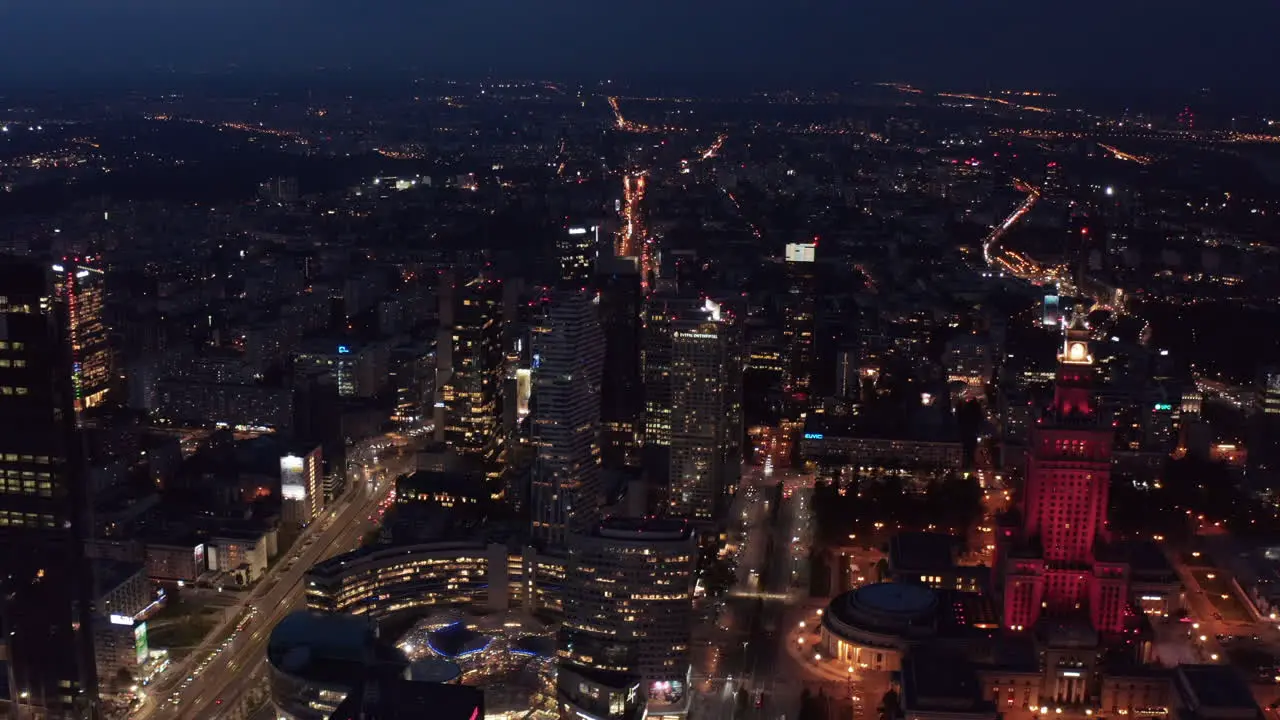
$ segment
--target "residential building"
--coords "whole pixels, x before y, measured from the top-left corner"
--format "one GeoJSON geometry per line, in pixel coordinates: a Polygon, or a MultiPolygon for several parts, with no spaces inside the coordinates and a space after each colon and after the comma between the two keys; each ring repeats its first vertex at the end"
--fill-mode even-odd
{"type": "Polygon", "coordinates": [[[496,460],[501,450],[501,419],[500,396],[503,378],[502,345],[502,285],[494,280],[479,278],[452,289],[452,322],[441,329],[442,341],[450,345],[449,363],[441,365],[448,375],[441,392],[444,436],[449,446],[461,454],[485,460],[496,460]]]}

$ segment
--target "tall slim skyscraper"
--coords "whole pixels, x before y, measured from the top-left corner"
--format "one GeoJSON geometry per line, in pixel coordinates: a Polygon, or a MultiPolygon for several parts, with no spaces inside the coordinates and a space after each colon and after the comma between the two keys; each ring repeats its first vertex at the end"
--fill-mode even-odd
{"type": "Polygon", "coordinates": [[[683,520],[618,518],[603,521],[591,533],[571,537],[565,582],[565,618],[557,641],[560,669],[557,690],[561,718],[577,720],[582,717],[639,717],[625,713],[627,691],[639,683],[641,697],[647,702],[649,717],[686,712],[689,700],[690,644],[697,545],[691,526],[683,520]],[[619,696],[618,709],[597,707],[596,699],[605,694],[619,696]],[[584,680],[601,691],[586,693],[580,691],[584,680]]]}
{"type": "Polygon", "coordinates": [[[608,258],[597,266],[596,282],[599,316],[604,334],[606,366],[611,380],[603,385],[601,397],[602,411],[602,463],[605,468],[615,469],[638,465],[640,444],[643,434],[644,394],[641,364],[641,346],[642,340],[641,317],[643,302],[638,264],[634,258],[608,258]]]}
{"type": "Polygon", "coordinates": [[[551,544],[562,544],[568,533],[588,531],[598,521],[601,498],[600,459],[600,396],[605,352],[602,332],[588,293],[565,290],[555,292],[533,334],[533,440],[538,452],[532,480],[533,536],[551,544]]]}
{"type": "Polygon", "coordinates": [[[452,291],[453,308],[452,331],[447,331],[447,340],[452,345],[450,372],[441,394],[445,409],[445,441],[458,453],[486,461],[496,460],[501,450],[501,434],[499,398],[503,382],[502,329],[502,291],[500,282],[482,278],[473,280],[452,291]]]}
{"type": "Polygon", "coordinates": [[[113,381],[113,361],[106,324],[104,319],[105,305],[104,273],[100,267],[87,258],[71,257],[53,265],[55,296],[64,304],[68,318],[68,331],[71,343],[74,407],[77,413],[100,404],[105,400],[113,381]]]}
{"type": "Polygon", "coordinates": [[[644,310],[643,340],[641,356],[641,364],[644,389],[644,423],[642,455],[642,466],[654,486],[665,487],[669,481],[671,430],[671,361],[673,322],[683,308],[693,312],[697,307],[696,299],[665,293],[656,293],[649,298],[644,310]]]}
{"type": "Polygon", "coordinates": [[[648,297],[644,308],[641,356],[641,364],[644,389],[644,425],[641,464],[654,487],[668,488],[670,481],[673,393],[672,358],[674,334],[683,319],[687,320],[704,315],[705,300],[695,295],[682,294],[674,287],[666,287],[648,297]]]}
{"type": "Polygon", "coordinates": [[[0,549],[0,620],[11,693],[17,696],[27,715],[35,709],[52,718],[96,717],[97,689],[92,642],[89,575],[84,549],[88,502],[83,470],[84,455],[76,427],[72,364],[73,352],[67,303],[55,293],[55,274],[48,267],[26,260],[0,257],[0,549]]]}
{"type": "Polygon", "coordinates": [[[787,245],[784,259],[788,280],[788,295],[784,312],[783,336],[786,355],[786,370],[784,381],[787,391],[795,393],[808,393],[812,382],[814,355],[814,337],[816,302],[816,279],[814,263],[817,241],[810,243],[793,243],[787,245]]]}
{"type": "Polygon", "coordinates": [[[1052,407],[1033,429],[1020,527],[1002,528],[1003,598],[1005,627],[1014,631],[1029,630],[1042,618],[1061,620],[1081,616],[1101,634],[1122,631],[1127,608],[1128,564],[1101,560],[1096,552],[1107,537],[1106,521],[1113,440],[1113,430],[1101,420],[1093,387],[1093,359],[1089,345],[1089,332],[1078,317],[1066,331],[1052,407]]]}
{"type": "Polygon", "coordinates": [[[836,356],[837,363],[836,372],[836,392],[838,397],[847,398],[857,398],[860,391],[861,376],[860,355],[856,347],[840,348],[836,356]]]}
{"type": "Polygon", "coordinates": [[[683,307],[670,315],[666,406],[669,429],[669,486],[666,513],[705,522],[717,518],[740,474],[742,423],[742,366],[740,328],[733,313],[720,304],[709,299],[702,299],[701,306],[683,307]]]}

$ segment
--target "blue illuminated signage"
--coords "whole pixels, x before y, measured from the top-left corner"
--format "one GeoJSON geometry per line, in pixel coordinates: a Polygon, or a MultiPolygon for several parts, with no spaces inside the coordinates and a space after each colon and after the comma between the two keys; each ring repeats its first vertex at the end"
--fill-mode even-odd
{"type": "Polygon", "coordinates": [[[824,434],[820,433],[804,433],[804,439],[809,440],[820,440],[824,439],[824,434]]]}
{"type": "Polygon", "coordinates": [[[1047,326],[1058,325],[1062,318],[1060,298],[1058,295],[1047,295],[1044,297],[1043,308],[1042,324],[1047,326]]]}
{"type": "Polygon", "coordinates": [[[339,345],[337,349],[338,354],[349,354],[350,350],[348,346],[343,345],[339,345]]]}

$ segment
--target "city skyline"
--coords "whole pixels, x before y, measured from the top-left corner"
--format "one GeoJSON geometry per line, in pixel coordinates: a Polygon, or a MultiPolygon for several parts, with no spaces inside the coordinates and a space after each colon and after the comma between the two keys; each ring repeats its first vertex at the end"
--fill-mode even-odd
{"type": "Polygon", "coordinates": [[[1263,719],[1280,707],[1280,120],[1271,106],[1268,9],[983,3],[654,3],[626,6],[563,0],[412,5],[390,0],[357,10],[336,3],[50,0],[49,5],[0,9],[0,60],[23,60],[0,92],[0,563],[0,711],[16,720],[326,720],[429,715],[447,720],[1176,720],[1263,719]]]}

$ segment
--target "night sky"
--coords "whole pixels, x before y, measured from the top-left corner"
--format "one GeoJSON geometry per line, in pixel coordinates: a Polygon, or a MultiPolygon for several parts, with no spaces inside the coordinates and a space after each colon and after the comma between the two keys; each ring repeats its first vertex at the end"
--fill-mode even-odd
{"type": "Polygon", "coordinates": [[[977,0],[650,0],[632,3],[619,0],[0,0],[0,81],[151,70],[208,71],[239,65],[243,70],[292,72],[322,65],[514,77],[627,75],[686,72],[803,80],[816,77],[1000,86],[1217,88],[1280,87],[1280,0],[1030,0],[1020,3],[977,0]]]}

